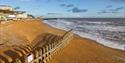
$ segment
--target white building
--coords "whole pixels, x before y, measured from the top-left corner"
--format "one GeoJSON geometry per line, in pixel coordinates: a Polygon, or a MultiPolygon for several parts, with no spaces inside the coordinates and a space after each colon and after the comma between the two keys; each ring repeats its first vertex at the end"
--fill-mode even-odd
{"type": "Polygon", "coordinates": [[[23,12],[19,11],[18,11],[16,15],[15,13],[17,19],[18,18],[28,18],[28,16],[26,12],[22,11],[23,12]]]}
{"type": "Polygon", "coordinates": [[[5,5],[0,5],[0,20],[4,20],[1,18],[3,17],[7,19],[19,19],[28,18],[28,16],[26,12],[24,11],[17,11],[13,8],[11,6],[5,5]]]}
{"type": "Polygon", "coordinates": [[[13,11],[14,10],[11,6],[5,5],[0,5],[0,10],[6,10],[13,11]]]}

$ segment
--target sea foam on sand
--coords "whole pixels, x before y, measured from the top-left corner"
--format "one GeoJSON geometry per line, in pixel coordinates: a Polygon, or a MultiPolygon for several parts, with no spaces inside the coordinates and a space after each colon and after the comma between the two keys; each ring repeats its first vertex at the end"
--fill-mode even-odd
{"type": "MultiPolygon", "coordinates": [[[[106,46],[117,49],[124,50],[125,50],[125,44],[120,44],[113,42],[112,42],[108,40],[102,39],[104,38],[97,37],[97,35],[93,35],[86,33],[76,30],[73,31],[73,32],[78,35],[82,37],[87,38],[94,40],[99,43],[105,46],[106,46]]],[[[53,27],[60,29],[67,30],[75,28],[75,24],[74,24],[71,22],[64,20],[59,20],[61,21],[57,20],[44,20],[44,24],[45,23],[53,27]]]]}

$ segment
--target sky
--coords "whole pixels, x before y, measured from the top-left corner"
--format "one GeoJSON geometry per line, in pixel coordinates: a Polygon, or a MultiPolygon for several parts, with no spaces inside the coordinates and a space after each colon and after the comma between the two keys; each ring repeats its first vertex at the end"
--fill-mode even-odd
{"type": "Polygon", "coordinates": [[[9,5],[15,8],[19,8],[17,10],[25,11],[29,14],[31,14],[35,16],[53,17],[59,17],[74,18],[74,17],[77,18],[77,17],[84,18],[125,18],[125,0],[0,0],[0,5],[9,5]]]}

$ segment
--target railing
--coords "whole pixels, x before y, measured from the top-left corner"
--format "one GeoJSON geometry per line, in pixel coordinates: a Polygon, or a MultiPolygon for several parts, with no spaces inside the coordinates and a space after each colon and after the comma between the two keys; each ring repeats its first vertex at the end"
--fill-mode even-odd
{"type": "Polygon", "coordinates": [[[65,46],[69,44],[70,40],[73,38],[73,34],[71,32],[67,32],[67,33],[57,40],[50,42],[42,47],[40,47],[36,50],[33,52],[33,58],[31,62],[28,63],[46,63],[55,55],[59,52],[61,52],[59,51],[65,47],[65,46]]]}

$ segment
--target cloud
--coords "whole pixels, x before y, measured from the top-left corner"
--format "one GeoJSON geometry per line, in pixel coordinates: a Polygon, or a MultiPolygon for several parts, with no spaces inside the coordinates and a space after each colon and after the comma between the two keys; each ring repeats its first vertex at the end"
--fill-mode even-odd
{"type": "Polygon", "coordinates": [[[74,5],[72,4],[70,4],[65,7],[74,7],[74,5]]]}
{"type": "Polygon", "coordinates": [[[101,11],[103,12],[98,12],[98,14],[102,14],[111,13],[113,14],[118,13],[122,13],[122,12],[110,11],[101,11]]]}
{"type": "Polygon", "coordinates": [[[109,10],[103,10],[96,13],[100,14],[111,13],[123,13],[119,11],[109,10]]]}
{"type": "Polygon", "coordinates": [[[124,9],[124,7],[119,7],[114,10],[117,11],[124,9]]]}
{"type": "Polygon", "coordinates": [[[121,9],[122,10],[125,10],[125,6],[124,8],[123,6],[112,9],[109,7],[112,7],[112,5],[108,5],[107,7],[108,9],[102,10],[96,13],[98,13],[98,14],[111,13],[122,13],[121,9]],[[109,9],[109,8],[110,8],[111,9],[109,9]]]}
{"type": "Polygon", "coordinates": [[[109,10],[115,12],[118,11],[125,9],[124,7],[117,7],[119,8],[111,9],[109,10]]]}
{"type": "Polygon", "coordinates": [[[61,8],[62,7],[66,6],[66,4],[60,4],[61,8]]]}
{"type": "Polygon", "coordinates": [[[111,0],[109,1],[116,2],[125,2],[125,0],[111,0]]]}
{"type": "Polygon", "coordinates": [[[18,1],[32,1],[30,0],[15,0],[18,1]]]}
{"type": "Polygon", "coordinates": [[[45,0],[48,2],[56,1],[59,2],[63,2],[67,0],[45,0]]]}
{"type": "Polygon", "coordinates": [[[60,13],[46,13],[49,15],[60,15],[60,13]]]}
{"type": "Polygon", "coordinates": [[[113,5],[110,5],[106,6],[106,8],[111,8],[112,6],[113,5]]]}
{"type": "Polygon", "coordinates": [[[105,10],[102,10],[101,13],[109,13],[105,10]]]}
{"type": "Polygon", "coordinates": [[[80,9],[76,7],[72,8],[74,9],[68,10],[74,13],[76,13],[87,12],[89,10],[85,9],[80,9]]]}
{"type": "Polygon", "coordinates": [[[64,3],[59,5],[62,7],[66,7],[64,8],[68,11],[67,12],[77,13],[86,12],[89,10],[85,9],[80,9],[73,4],[68,4],[64,3]]]}
{"type": "Polygon", "coordinates": [[[29,1],[27,2],[32,1],[39,2],[40,1],[51,2],[55,1],[53,2],[57,1],[58,2],[64,2],[66,0],[14,0],[17,1],[29,1]]]}
{"type": "Polygon", "coordinates": [[[61,7],[74,7],[74,4],[60,4],[61,7]]]}
{"type": "Polygon", "coordinates": [[[64,0],[57,0],[55,1],[62,2],[66,0],[64,0]]]}
{"type": "Polygon", "coordinates": [[[105,10],[100,10],[102,11],[96,12],[99,14],[109,13],[105,10]]]}

